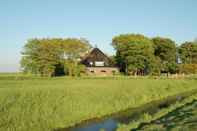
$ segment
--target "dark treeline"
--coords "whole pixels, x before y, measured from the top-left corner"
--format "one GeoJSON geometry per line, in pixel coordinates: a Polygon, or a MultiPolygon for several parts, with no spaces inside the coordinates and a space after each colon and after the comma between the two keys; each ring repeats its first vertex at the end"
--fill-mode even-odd
{"type": "MultiPolygon", "coordinates": [[[[112,45],[116,51],[116,55],[113,57],[116,64],[124,74],[131,75],[159,75],[162,73],[172,74],[177,73],[197,73],[197,41],[187,42],[183,43],[179,46],[172,40],[168,38],[158,37],[153,38],[149,38],[143,35],[139,34],[121,34],[123,35],[115,36],[112,40],[112,45]]],[[[22,54],[21,66],[24,72],[28,72],[36,74],[40,74],[43,76],[66,75],[72,75],[70,76],[79,75],[85,71],[85,67],[79,63],[81,58],[89,52],[92,47],[86,39],[78,39],[67,39],[32,39],[27,42],[24,47],[22,54]]]]}

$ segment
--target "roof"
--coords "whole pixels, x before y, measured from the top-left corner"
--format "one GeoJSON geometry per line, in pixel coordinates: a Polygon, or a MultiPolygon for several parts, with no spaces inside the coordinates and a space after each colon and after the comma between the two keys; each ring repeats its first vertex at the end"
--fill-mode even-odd
{"type": "Polygon", "coordinates": [[[91,53],[89,53],[82,59],[81,63],[87,65],[85,66],[90,66],[89,63],[91,62],[100,61],[104,61],[105,62],[105,66],[110,66],[112,62],[111,59],[98,48],[94,48],[89,52],[91,53]]]}

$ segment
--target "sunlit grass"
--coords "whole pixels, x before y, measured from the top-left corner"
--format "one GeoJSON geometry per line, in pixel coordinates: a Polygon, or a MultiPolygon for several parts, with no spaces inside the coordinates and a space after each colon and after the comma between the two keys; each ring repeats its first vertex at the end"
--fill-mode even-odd
{"type": "Polygon", "coordinates": [[[197,81],[193,80],[183,80],[157,79],[159,80],[142,78],[138,79],[133,79],[121,77],[122,78],[68,78],[64,77],[56,78],[42,78],[30,77],[26,78],[18,77],[17,79],[5,78],[1,77],[0,82],[0,130],[11,130],[24,131],[28,130],[35,131],[39,131],[50,130],[58,128],[71,126],[84,120],[96,117],[99,117],[132,107],[136,107],[151,101],[160,99],[165,97],[196,88],[197,81]]]}

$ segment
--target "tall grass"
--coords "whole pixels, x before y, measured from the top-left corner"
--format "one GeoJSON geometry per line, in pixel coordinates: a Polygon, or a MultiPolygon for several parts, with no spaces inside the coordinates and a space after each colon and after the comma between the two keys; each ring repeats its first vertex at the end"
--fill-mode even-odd
{"type": "Polygon", "coordinates": [[[151,101],[161,99],[165,97],[196,88],[197,81],[193,80],[169,80],[171,79],[163,80],[148,79],[110,78],[78,78],[74,79],[61,77],[59,78],[48,78],[8,79],[0,79],[0,130],[10,130],[25,131],[29,130],[34,131],[39,131],[52,130],[58,128],[71,126],[84,120],[96,117],[99,117],[132,107],[136,107],[151,101]]]}

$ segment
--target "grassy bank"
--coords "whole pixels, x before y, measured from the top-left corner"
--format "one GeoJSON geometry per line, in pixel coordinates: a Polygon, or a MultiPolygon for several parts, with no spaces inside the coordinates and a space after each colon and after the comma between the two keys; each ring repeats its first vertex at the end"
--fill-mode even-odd
{"type": "Polygon", "coordinates": [[[149,123],[140,127],[139,126],[139,130],[143,130],[147,131],[147,130],[151,131],[155,130],[166,131],[166,130],[171,131],[196,131],[197,129],[197,100],[195,100],[190,103],[186,103],[186,104],[176,109],[171,112],[170,112],[157,120],[158,121],[154,121],[151,123],[149,123]]]}
{"type": "Polygon", "coordinates": [[[116,130],[118,131],[145,130],[152,131],[159,130],[157,131],[175,130],[180,131],[178,130],[192,131],[196,129],[197,129],[196,123],[197,121],[197,109],[196,111],[197,105],[197,93],[196,93],[191,96],[188,97],[181,101],[179,101],[174,104],[170,105],[170,106],[160,110],[154,114],[150,114],[146,113],[142,114],[137,120],[133,121],[132,121],[128,124],[120,124],[118,129],[116,130]]]}
{"type": "Polygon", "coordinates": [[[101,117],[101,116],[129,108],[136,107],[151,101],[160,99],[165,97],[196,88],[197,81],[193,80],[181,80],[159,79],[158,80],[152,79],[148,79],[110,78],[79,78],[75,79],[67,78],[35,78],[11,79],[11,77],[8,79],[2,77],[0,80],[0,130],[12,130],[25,131],[30,129],[33,131],[41,131],[64,127],[71,126],[84,120],[96,117],[101,117]]]}

